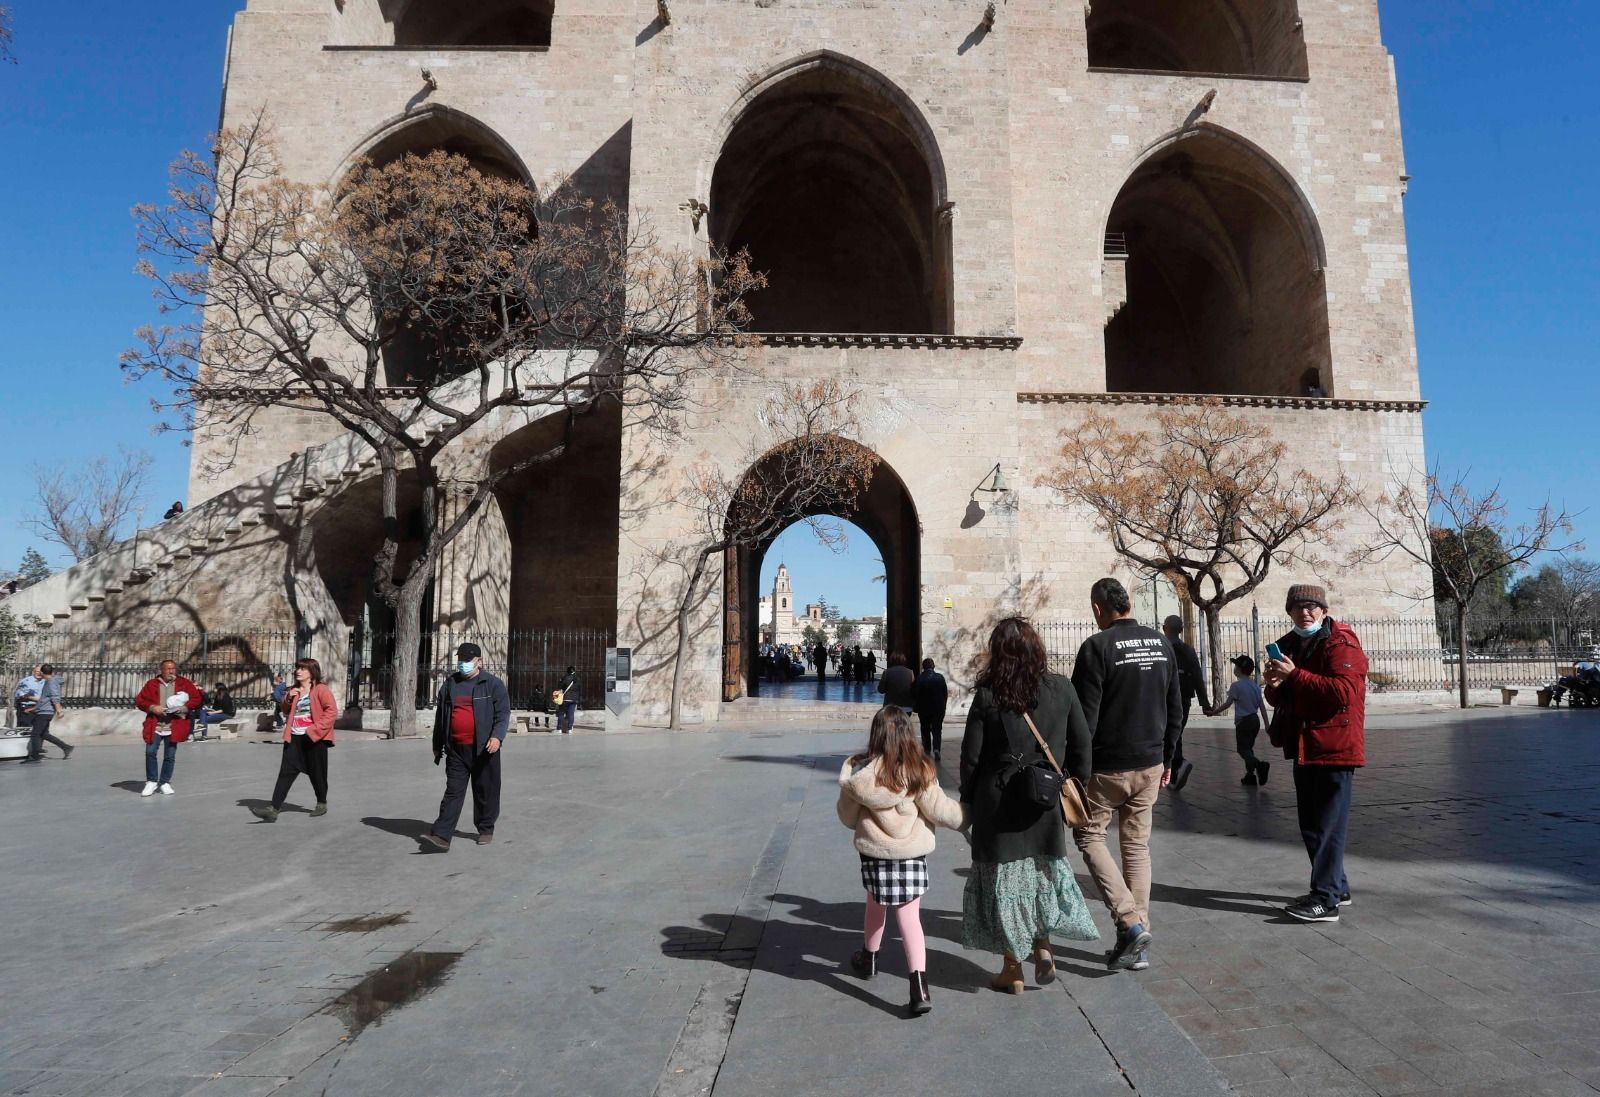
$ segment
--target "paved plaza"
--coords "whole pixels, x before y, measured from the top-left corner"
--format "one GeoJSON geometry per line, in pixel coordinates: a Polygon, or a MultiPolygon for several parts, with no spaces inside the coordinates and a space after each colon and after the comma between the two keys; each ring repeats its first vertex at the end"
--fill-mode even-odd
{"type": "MultiPolygon", "coordinates": [[[[343,741],[333,753],[331,814],[315,819],[293,809],[269,826],[247,811],[270,792],[279,748],[250,742],[185,746],[170,796],[141,799],[142,749],[136,739],[90,743],[69,761],[0,769],[0,915],[10,934],[0,982],[0,1094],[487,1097],[499,1095],[772,1095],[936,1092],[997,1095],[1586,1094],[1600,1090],[1600,715],[1570,711],[1387,713],[1370,718],[1368,767],[1358,781],[1349,870],[1355,899],[1336,926],[1288,924],[1274,905],[1304,889],[1306,870],[1285,766],[1264,789],[1242,789],[1226,721],[1199,721],[1186,740],[1197,774],[1183,793],[1164,795],[1156,828],[1152,969],[1108,976],[1099,942],[1057,944],[1062,980],[1014,999],[983,988],[995,961],[958,945],[965,843],[942,831],[925,906],[935,1010],[927,1019],[903,1020],[904,970],[892,929],[878,979],[858,981],[844,963],[859,940],[861,901],[855,855],[833,812],[838,764],[865,735],[805,730],[514,738],[507,744],[505,808],[494,846],[478,847],[466,832],[446,854],[419,852],[444,782],[423,741],[343,741]]],[[[290,802],[312,806],[303,784],[290,802]]]]}

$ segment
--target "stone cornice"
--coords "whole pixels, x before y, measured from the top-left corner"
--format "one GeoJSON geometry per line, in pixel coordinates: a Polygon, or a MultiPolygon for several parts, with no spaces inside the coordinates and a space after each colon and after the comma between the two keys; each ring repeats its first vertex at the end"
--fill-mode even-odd
{"type": "Polygon", "coordinates": [[[751,333],[764,346],[807,347],[848,347],[906,349],[986,349],[1015,350],[1021,346],[1022,338],[1014,336],[964,336],[933,334],[801,333],[751,333]]]}
{"type": "Polygon", "coordinates": [[[1053,404],[1139,405],[1174,406],[1215,402],[1228,407],[1282,408],[1319,411],[1362,411],[1420,413],[1427,407],[1427,401],[1381,400],[1272,396],[1146,393],[1018,392],[1018,403],[1053,404]]]}

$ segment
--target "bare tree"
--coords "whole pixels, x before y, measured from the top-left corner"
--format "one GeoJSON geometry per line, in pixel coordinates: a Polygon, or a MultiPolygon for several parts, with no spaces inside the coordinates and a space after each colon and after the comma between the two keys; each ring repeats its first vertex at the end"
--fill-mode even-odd
{"type": "Polygon", "coordinates": [[[15,58],[11,50],[13,35],[11,17],[9,6],[0,5],[0,62],[6,62],[15,63],[15,58]]]}
{"type": "Polygon", "coordinates": [[[1494,583],[1503,588],[1507,578],[1541,553],[1581,550],[1581,543],[1568,541],[1572,533],[1572,516],[1564,509],[1556,511],[1548,501],[1535,510],[1530,522],[1513,526],[1509,518],[1509,508],[1497,487],[1476,495],[1467,487],[1465,474],[1443,475],[1437,466],[1424,477],[1425,485],[1420,491],[1412,479],[1397,478],[1387,491],[1363,505],[1376,531],[1370,542],[1355,551],[1353,562],[1384,561],[1397,554],[1425,567],[1432,580],[1428,590],[1391,592],[1420,602],[1433,596],[1453,607],[1457,640],[1459,704],[1468,707],[1466,663],[1469,653],[1468,616],[1476,596],[1494,583]]]}
{"type": "Polygon", "coordinates": [[[720,556],[732,557],[738,550],[764,547],[789,526],[806,520],[823,544],[839,545],[845,536],[843,527],[826,516],[855,510],[881,460],[849,436],[859,432],[854,410],[858,397],[833,379],[814,383],[785,385],[768,401],[762,418],[766,433],[751,446],[745,471],[734,476],[721,467],[703,466],[693,469],[685,499],[696,513],[692,543],[667,549],[664,556],[683,568],[686,576],[678,591],[669,727],[679,729],[686,652],[691,636],[693,614],[705,596],[704,581],[711,561],[720,556]]]}
{"type": "Polygon", "coordinates": [[[1098,411],[1063,433],[1059,463],[1041,482],[1057,490],[1066,502],[1088,508],[1117,553],[1145,573],[1164,574],[1205,618],[1214,695],[1224,691],[1220,615],[1225,606],[1253,592],[1267,577],[1273,565],[1296,559],[1312,564],[1311,549],[1338,529],[1356,494],[1346,475],[1322,476],[1290,466],[1287,446],[1271,440],[1266,428],[1226,411],[1218,401],[1201,401],[1194,405],[1157,411],[1152,429],[1122,430],[1114,419],[1098,411]]]}
{"type": "Polygon", "coordinates": [[[145,496],[152,456],[147,451],[122,448],[114,459],[103,454],[76,468],[47,467],[35,464],[32,471],[37,493],[38,512],[25,519],[25,524],[47,541],[63,546],[75,561],[82,561],[118,543],[120,531],[135,515],[145,496]]]}
{"type": "Polygon", "coordinates": [[[124,354],[124,370],[170,384],[169,425],[244,435],[259,412],[280,407],[324,416],[371,447],[380,471],[383,538],[375,559],[374,587],[397,613],[390,733],[411,732],[423,601],[441,550],[472,522],[502,479],[561,455],[574,417],[615,400],[639,429],[673,430],[694,375],[732,361],[746,344],[744,295],[764,283],[742,257],[707,260],[659,246],[645,221],[558,183],[544,192],[444,151],[359,166],[331,193],[284,177],[267,123],[261,119],[218,135],[211,160],[187,152],[177,161],[167,203],[136,208],[142,264],[168,323],[140,331],[140,345],[124,354]],[[548,448],[497,468],[470,456],[508,422],[555,414],[566,415],[568,434],[548,448]],[[442,505],[446,478],[461,490],[462,505],[447,512],[442,505]],[[404,498],[417,499],[414,526],[404,498]]]}

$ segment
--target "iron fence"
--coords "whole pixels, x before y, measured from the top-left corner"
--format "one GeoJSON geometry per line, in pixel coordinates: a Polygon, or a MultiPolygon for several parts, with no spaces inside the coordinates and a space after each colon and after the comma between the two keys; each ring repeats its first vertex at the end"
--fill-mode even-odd
{"type": "MultiPolygon", "coordinates": [[[[12,687],[39,662],[54,666],[69,706],[127,706],[164,659],[175,659],[182,674],[205,690],[224,684],[240,707],[267,706],[274,673],[288,677],[297,658],[327,643],[291,630],[185,630],[128,632],[51,629],[21,634],[7,651],[0,651],[0,673],[12,687]]],[[[581,708],[598,709],[604,704],[606,652],[615,643],[609,631],[581,630],[532,630],[492,633],[441,630],[424,632],[419,648],[417,704],[430,706],[451,666],[457,646],[468,639],[482,646],[486,668],[505,678],[514,708],[542,710],[570,664],[577,670],[581,708]]],[[[352,699],[363,707],[387,707],[392,677],[393,634],[354,629],[351,633],[342,669],[324,662],[323,671],[342,705],[352,699]]]]}
{"type": "MultiPolygon", "coordinates": [[[[1546,619],[1512,619],[1481,628],[1473,627],[1464,666],[1468,688],[1540,687],[1569,672],[1577,659],[1588,657],[1600,641],[1600,620],[1568,622],[1546,619]]],[[[1354,629],[1369,660],[1369,688],[1376,691],[1456,690],[1463,665],[1454,622],[1436,622],[1426,618],[1340,619],[1354,629]]],[[[1221,622],[1220,656],[1224,659],[1248,653],[1261,665],[1265,645],[1291,631],[1288,619],[1275,616],[1221,622]]],[[[1079,645],[1097,629],[1093,622],[1047,622],[1036,625],[1044,641],[1052,670],[1069,674],[1079,645]]],[[[1190,637],[1210,675],[1209,639],[1197,621],[1197,635],[1190,637]]]]}

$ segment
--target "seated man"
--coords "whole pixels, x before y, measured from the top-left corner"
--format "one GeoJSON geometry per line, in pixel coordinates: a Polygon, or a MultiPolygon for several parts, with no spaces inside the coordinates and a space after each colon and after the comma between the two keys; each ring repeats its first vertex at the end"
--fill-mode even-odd
{"type": "Polygon", "coordinates": [[[199,713],[200,733],[197,738],[210,738],[209,727],[235,718],[236,706],[227,687],[218,683],[205,697],[199,713]]]}

